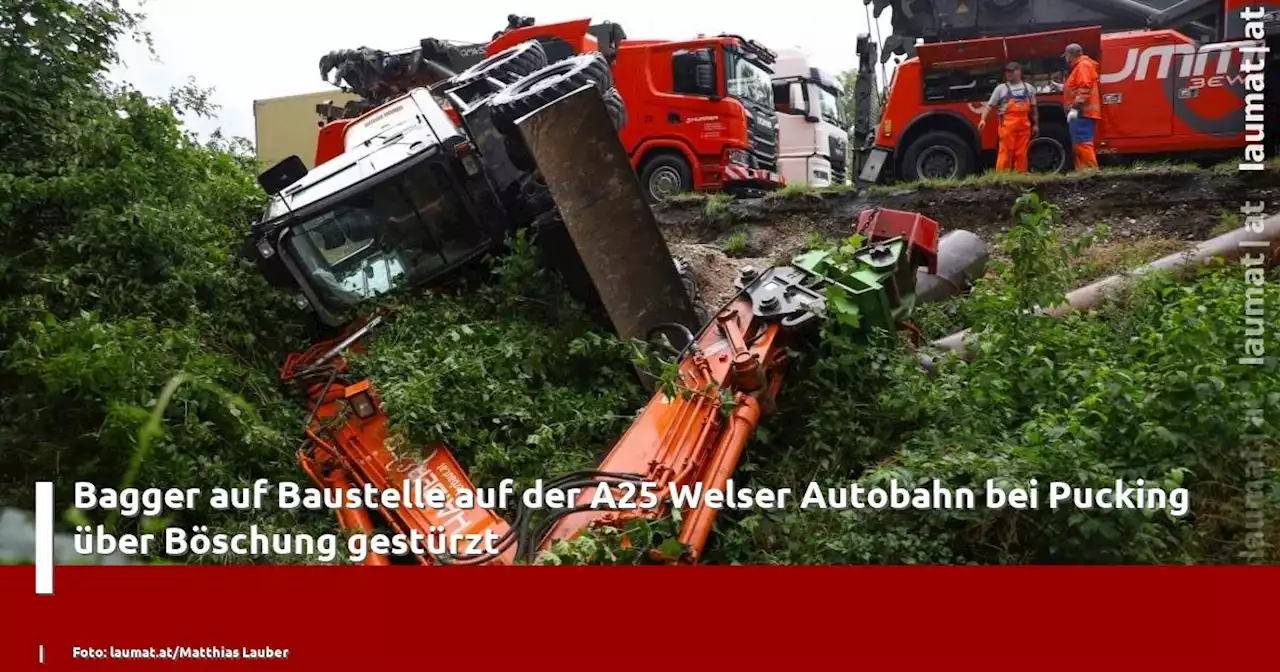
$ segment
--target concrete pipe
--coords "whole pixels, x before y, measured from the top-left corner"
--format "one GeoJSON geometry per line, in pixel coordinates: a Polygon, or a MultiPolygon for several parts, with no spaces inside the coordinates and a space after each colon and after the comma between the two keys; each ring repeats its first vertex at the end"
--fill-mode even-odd
{"type": "Polygon", "coordinates": [[[958,295],[967,290],[980,277],[985,273],[989,255],[987,244],[977,235],[967,230],[953,230],[943,235],[939,240],[937,254],[937,274],[930,274],[922,270],[917,272],[916,285],[917,302],[925,303],[935,302],[958,295]]]}
{"type": "MultiPolygon", "coordinates": [[[[1201,243],[1191,250],[1170,255],[1122,274],[1113,275],[1068,293],[1066,304],[1048,311],[1049,316],[1061,316],[1073,310],[1089,310],[1094,308],[1108,295],[1131,284],[1142,276],[1153,271],[1183,272],[1217,259],[1235,261],[1246,255],[1253,257],[1260,256],[1268,268],[1280,263],[1280,214],[1263,220],[1260,226],[1255,223],[1201,243]]],[[[935,353],[922,352],[920,358],[923,365],[931,371],[940,354],[954,353],[962,359],[971,359],[974,354],[968,330],[958,332],[932,342],[929,347],[935,353]]]]}

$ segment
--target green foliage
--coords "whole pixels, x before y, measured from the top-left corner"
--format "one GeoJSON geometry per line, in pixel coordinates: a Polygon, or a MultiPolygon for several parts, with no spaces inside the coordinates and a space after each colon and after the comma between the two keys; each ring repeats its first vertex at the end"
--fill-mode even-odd
{"type": "MultiPolygon", "coordinates": [[[[799,510],[747,512],[722,521],[716,560],[756,563],[1127,563],[1240,562],[1252,534],[1273,544],[1267,557],[1275,561],[1280,528],[1280,477],[1275,450],[1280,437],[1280,377],[1274,358],[1265,367],[1240,364],[1245,335],[1241,301],[1251,284],[1237,265],[1206,268],[1192,283],[1155,273],[1094,313],[1053,318],[1031,314],[1023,307],[1055,303],[1070,273],[1046,207],[1029,198],[1019,203],[1020,225],[1003,241],[1018,259],[962,303],[977,336],[979,356],[971,364],[944,363],[932,378],[901,348],[867,347],[831,331],[816,352],[803,356],[777,416],[748,450],[744,486],[792,487],[801,493],[810,479],[834,487],[886,485],[893,478],[905,487],[928,486],[935,477],[948,487],[971,487],[982,497],[987,479],[1024,487],[1037,478],[1042,506],[1034,511],[976,509],[929,512],[799,510]],[[1084,487],[1111,487],[1117,481],[1190,488],[1190,515],[1180,518],[1153,512],[1061,509],[1047,508],[1047,482],[1057,480],[1084,487]]],[[[1280,303],[1280,284],[1266,284],[1264,305],[1280,303]]]]}
{"type": "Polygon", "coordinates": [[[511,243],[511,253],[496,260],[496,280],[471,293],[451,294],[434,293],[399,307],[387,325],[379,329],[367,353],[349,358],[356,372],[375,381],[394,425],[413,445],[424,446],[441,440],[451,446],[479,485],[511,477],[522,485],[593,465],[632,419],[644,400],[632,362],[636,350],[612,337],[603,326],[588,319],[581,307],[568,300],[558,278],[539,264],[532,243],[521,236],[511,243]]]}
{"type": "Polygon", "coordinates": [[[729,256],[741,255],[747,248],[749,240],[747,231],[743,229],[739,229],[730,234],[725,240],[722,245],[722,249],[725,254],[729,256]]]}
{"type": "Polygon", "coordinates": [[[727,194],[715,193],[706,197],[703,209],[703,215],[709,222],[720,225],[728,225],[732,220],[732,216],[731,205],[733,198],[727,194]]]}
{"type": "MultiPolygon", "coordinates": [[[[296,339],[301,316],[233,253],[264,201],[254,182],[253,161],[240,144],[217,139],[205,145],[181,130],[179,115],[209,113],[203,92],[189,86],[160,101],[108,84],[99,76],[114,60],[112,42],[133,35],[138,19],[111,2],[0,0],[2,21],[19,16],[11,30],[0,31],[0,56],[6,75],[0,87],[6,105],[0,106],[0,367],[0,446],[0,501],[29,506],[33,480],[56,476],[56,501],[67,502],[77,479],[114,487],[135,471],[137,486],[198,484],[241,485],[259,477],[294,478],[299,474],[289,448],[296,437],[297,409],[282,397],[272,374],[282,351],[296,339]],[[173,391],[160,426],[143,431],[167,381],[179,375],[193,383],[173,391]],[[140,445],[150,444],[146,460],[136,460],[140,445]]],[[[173,524],[236,525],[233,515],[199,511],[176,514],[173,524]]]]}
{"type": "Polygon", "coordinates": [[[612,527],[593,528],[574,539],[555,541],[549,550],[540,553],[534,564],[543,565],[639,565],[651,560],[650,553],[654,553],[663,558],[678,558],[684,550],[678,539],[680,517],[677,511],[676,515],[655,521],[639,518],[626,523],[622,528],[612,527]]]}

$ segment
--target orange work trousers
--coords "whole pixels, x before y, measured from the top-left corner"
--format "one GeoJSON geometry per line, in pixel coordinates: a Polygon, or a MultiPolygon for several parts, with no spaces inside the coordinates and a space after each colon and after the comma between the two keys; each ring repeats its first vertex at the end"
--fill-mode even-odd
{"type": "Polygon", "coordinates": [[[1095,170],[1099,167],[1094,143],[1098,121],[1094,119],[1081,116],[1069,123],[1069,129],[1072,139],[1075,168],[1082,171],[1095,170]]]}
{"type": "Polygon", "coordinates": [[[999,143],[996,170],[1005,172],[1012,170],[1022,173],[1028,173],[1028,154],[1031,137],[1031,127],[1029,119],[1024,116],[1015,116],[1011,114],[1002,119],[999,131],[999,143]]]}

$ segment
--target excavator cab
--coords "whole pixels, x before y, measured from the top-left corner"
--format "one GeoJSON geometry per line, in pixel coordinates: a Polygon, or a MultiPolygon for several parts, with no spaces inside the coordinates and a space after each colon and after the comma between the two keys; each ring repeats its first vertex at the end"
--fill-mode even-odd
{"type": "Polygon", "coordinates": [[[446,117],[426,90],[417,90],[360,118],[346,128],[347,151],[306,174],[294,175],[288,184],[261,179],[272,196],[266,212],[251,233],[256,261],[269,281],[298,290],[298,304],[311,306],[324,324],[339,326],[367,301],[399,288],[430,283],[493,249],[507,235],[507,218],[491,191],[473,143],[446,117]]]}
{"type": "Polygon", "coordinates": [[[517,228],[535,229],[548,264],[560,271],[575,295],[604,311],[624,338],[643,335],[646,325],[631,324],[638,307],[646,319],[698,327],[686,278],[665,246],[616,132],[626,118],[607,63],[599,52],[590,52],[551,63],[539,41],[525,40],[429,88],[415,88],[354,118],[335,122],[322,129],[341,151],[310,172],[298,171],[296,158],[265,173],[259,183],[272,195],[265,214],[249,233],[250,250],[268,282],[295,290],[299,306],[309,306],[326,326],[339,327],[392,291],[439,284],[500,247],[517,228]],[[646,281],[601,286],[599,280],[630,263],[646,281]],[[624,250],[627,259],[610,259],[611,250],[624,250]],[[567,105],[576,111],[562,119],[557,111],[567,105]],[[549,126],[536,120],[553,117],[561,121],[549,126]]]}

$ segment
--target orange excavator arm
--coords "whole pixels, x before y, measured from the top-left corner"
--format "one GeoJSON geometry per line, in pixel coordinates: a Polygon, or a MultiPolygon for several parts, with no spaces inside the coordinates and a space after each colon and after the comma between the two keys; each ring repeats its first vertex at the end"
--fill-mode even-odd
{"type": "MultiPolygon", "coordinates": [[[[745,273],[739,280],[741,291],[695,336],[677,325],[663,326],[683,333],[676,378],[659,390],[595,470],[567,474],[542,485],[571,494],[572,505],[538,514],[517,503],[512,522],[482,508],[460,508],[453,502],[459,492],[476,489],[446,446],[434,446],[421,459],[406,456],[398,437],[387,433],[387,417],[369,380],[347,382],[342,353],[353,347],[383,319],[382,314],[287,360],[281,379],[302,385],[312,408],[299,458],[309,477],[321,488],[347,489],[370,486],[377,490],[443,490],[444,507],[377,509],[339,508],[338,522],[346,531],[374,532],[377,519],[398,534],[490,534],[497,542],[495,550],[450,556],[430,553],[414,556],[420,564],[508,564],[531,561],[557,541],[570,539],[596,526],[620,526],[637,517],[657,518],[669,513],[672,488],[724,491],[761,416],[773,410],[787,364],[787,350],[813,335],[833,300],[842,311],[856,311],[862,333],[901,327],[914,304],[914,283],[918,267],[936,272],[937,223],[912,213],[882,210],[864,213],[858,229],[870,242],[849,259],[818,251],[798,257],[792,265],[745,273]],[[597,489],[612,488],[612,500],[630,505],[593,506],[597,489]]],[[[681,556],[663,560],[698,562],[706,545],[719,509],[702,503],[682,511],[681,556]]],[[[365,564],[388,564],[392,558],[370,553],[365,564]]]]}

